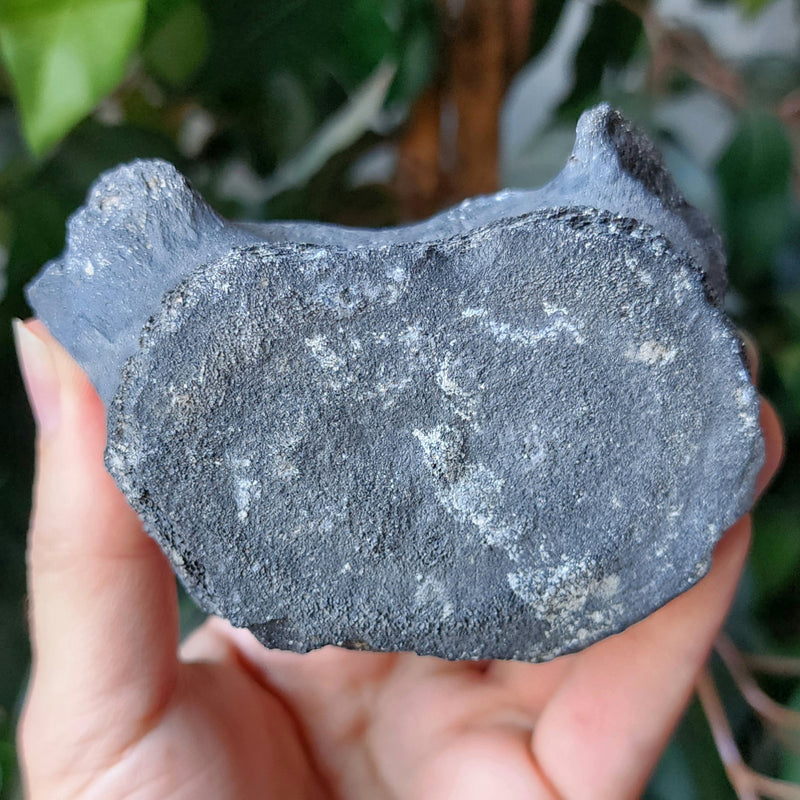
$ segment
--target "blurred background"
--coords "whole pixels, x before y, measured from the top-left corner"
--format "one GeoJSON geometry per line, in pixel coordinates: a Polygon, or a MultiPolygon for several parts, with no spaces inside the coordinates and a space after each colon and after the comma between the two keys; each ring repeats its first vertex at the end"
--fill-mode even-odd
{"type": "MultiPolygon", "coordinates": [[[[14,729],[29,662],[25,620],[24,542],[30,499],[33,430],[13,352],[10,318],[28,316],[22,286],[64,246],[65,223],[100,172],[135,157],[162,157],[175,163],[220,212],[238,219],[302,218],[376,227],[417,219],[468,196],[507,186],[536,186],[554,176],[569,155],[580,111],[604,99],[651,133],[688,200],[710,213],[725,236],[730,258],[729,312],[761,345],[761,385],[784,418],[787,458],[777,481],[756,511],[753,552],[727,629],[738,650],[722,649],[729,666],[715,657],[712,674],[725,716],[695,701],[677,730],[646,793],[649,800],[712,800],[751,796],[732,789],[710,731],[735,741],[744,760],[733,774],[745,775],[745,764],[765,775],[800,783],[800,202],[800,5],[796,0],[364,0],[36,0],[1,0],[0,16],[0,798],[17,798],[14,729]]],[[[800,788],[785,787],[763,797],[798,798],[800,788]]],[[[190,626],[198,615],[184,602],[185,625],[190,626]]]]}

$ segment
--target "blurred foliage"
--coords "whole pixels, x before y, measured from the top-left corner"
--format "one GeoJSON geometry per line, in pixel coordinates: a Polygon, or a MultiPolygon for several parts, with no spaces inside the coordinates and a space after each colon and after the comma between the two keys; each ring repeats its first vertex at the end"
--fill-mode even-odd
{"type": "Polygon", "coordinates": [[[781,123],[773,115],[759,111],[753,111],[743,115],[734,137],[718,162],[716,170],[720,186],[723,204],[723,223],[728,235],[727,242],[730,261],[730,279],[741,290],[749,290],[769,277],[777,249],[784,242],[793,211],[787,202],[792,156],[790,143],[781,123]]]}
{"type": "Polygon", "coordinates": [[[591,23],[574,57],[575,78],[572,90],[562,106],[577,116],[589,105],[596,101],[603,79],[609,68],[621,68],[629,61],[642,34],[641,21],[620,3],[599,3],[592,8],[591,23]]]}
{"type": "MultiPolygon", "coordinates": [[[[789,751],[783,755],[781,766],[780,777],[784,780],[790,781],[800,785],[800,753],[789,751]]],[[[800,687],[794,691],[789,703],[789,707],[795,711],[800,712],[800,687]]]]}
{"type": "Polygon", "coordinates": [[[9,72],[14,80],[23,124],[29,143],[35,152],[40,153],[60,139],[108,92],[120,81],[127,60],[136,44],[145,12],[145,0],[47,0],[34,3],[29,0],[5,0],[0,9],[0,47],[9,72]]]}
{"type": "MultiPolygon", "coordinates": [[[[777,406],[787,429],[787,457],[782,473],[755,515],[753,556],[727,627],[742,648],[800,657],[800,207],[798,203],[800,136],[800,12],[786,0],[724,0],[685,2],[496,1],[496,9],[517,9],[499,26],[479,0],[226,0],[1,0],[0,11],[0,455],[0,796],[13,796],[13,724],[26,678],[28,656],[24,616],[24,543],[32,470],[32,426],[13,355],[9,320],[28,314],[22,288],[41,266],[63,249],[65,222],[100,172],[135,157],[163,157],[175,163],[223,214],[254,218],[299,217],[367,225],[392,224],[416,206],[407,199],[423,190],[436,205],[456,200],[460,174],[473,164],[458,131],[477,131],[478,161],[489,161],[485,190],[492,190],[492,175],[513,186],[556,173],[570,149],[577,115],[589,105],[606,98],[654,135],[687,197],[713,216],[726,237],[730,256],[729,312],[761,343],[761,387],[777,406]],[[485,84],[470,84],[498,67],[506,71],[494,83],[506,97],[500,120],[500,153],[481,113],[497,114],[484,101],[485,84]],[[452,17],[458,7],[481,10],[469,31],[452,17]],[[476,60],[475,75],[462,75],[464,43],[476,60]],[[425,188],[426,170],[413,172],[413,164],[428,164],[439,176],[425,188]],[[771,46],[790,30],[795,47],[771,46]],[[480,62],[500,48],[503,58],[480,62]]],[[[734,798],[699,705],[691,705],[645,795],[652,800],[734,798]]],[[[722,671],[718,685],[745,760],[768,774],[800,781],[800,754],[779,748],[722,671]]],[[[767,679],[763,688],[800,711],[797,679],[767,679]]]]}

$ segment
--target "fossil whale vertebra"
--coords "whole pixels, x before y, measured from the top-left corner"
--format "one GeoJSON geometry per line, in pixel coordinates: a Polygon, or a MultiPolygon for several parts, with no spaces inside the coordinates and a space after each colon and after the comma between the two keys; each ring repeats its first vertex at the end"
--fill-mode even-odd
{"type": "Polygon", "coordinates": [[[92,377],[109,409],[108,468],[201,607],[253,630],[266,645],[303,651],[330,643],[379,650],[408,650],[450,658],[545,659],[580,648],[628,626],[692,585],[705,573],[720,533],[748,508],[763,455],[756,393],[749,381],[740,341],[720,307],[726,283],[721,243],[705,217],[683,200],[651,143],[608,106],[584,114],[573,154],[559,177],[538,191],[511,191],[468,201],[417,226],[369,231],[306,223],[234,224],[220,219],[169,164],[140,161],[103,175],[71,222],[66,254],[46,267],[28,291],[32,306],[92,377]]]}

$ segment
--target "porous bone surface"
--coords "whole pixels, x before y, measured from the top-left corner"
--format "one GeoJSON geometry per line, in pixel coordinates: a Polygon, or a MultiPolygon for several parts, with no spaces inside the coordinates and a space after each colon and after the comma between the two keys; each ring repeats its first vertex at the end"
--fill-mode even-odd
{"type": "Polygon", "coordinates": [[[88,371],[109,406],[107,467],[202,608],[249,628],[268,646],[304,651],[328,644],[387,651],[408,650],[452,659],[503,658],[537,661],[579,649],[632,624],[692,585],[705,573],[720,533],[748,509],[763,456],[756,391],[750,385],[740,341],[720,306],[725,277],[719,241],[705,218],[683,201],[651,144],[606,106],[583,116],[574,153],[558,179],[537,192],[508,192],[467,202],[418,226],[370,231],[297,223],[238,225],[221,221],[172,169],[160,162],[136,162],[102,178],[72,222],[67,252],[35,282],[29,294],[37,312],[88,371]]]}
{"type": "Polygon", "coordinates": [[[173,166],[161,160],[138,160],[103,174],[89,192],[86,203],[69,220],[67,246],[62,256],[46,265],[26,291],[30,304],[88,373],[107,405],[116,389],[123,363],[136,351],[142,326],[156,311],[164,294],[201,265],[226,255],[234,248],[258,243],[339,245],[344,248],[420,242],[437,242],[499,220],[546,208],[585,206],[608,211],[649,224],[668,238],[675,248],[687,250],[707,277],[709,296],[718,303],[725,291],[725,263],[721,240],[706,217],[683,199],[652,143],[605,103],[585,113],[579,122],[574,150],[558,177],[538,190],[505,190],[494,195],[472,198],[421,223],[394,228],[362,229],[307,222],[234,223],[221,219],[173,166]]]}

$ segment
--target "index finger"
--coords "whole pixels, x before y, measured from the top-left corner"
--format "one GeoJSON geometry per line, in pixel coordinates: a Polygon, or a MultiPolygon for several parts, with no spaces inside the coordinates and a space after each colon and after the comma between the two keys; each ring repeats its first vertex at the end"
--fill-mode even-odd
{"type": "Polygon", "coordinates": [[[46,757],[97,758],[102,751],[124,748],[170,692],[177,672],[177,609],[174,580],[166,561],[104,468],[105,418],[103,406],[86,376],[39,323],[17,324],[15,331],[25,380],[37,421],[37,462],[33,510],[28,546],[28,576],[34,673],[24,720],[26,728],[42,734],[31,739],[54,739],[57,744],[46,757]],[[79,724],[84,738],[83,749],[91,752],[65,755],[68,743],[78,738],[79,724]],[[96,735],[95,746],[84,747],[96,735]]]}

